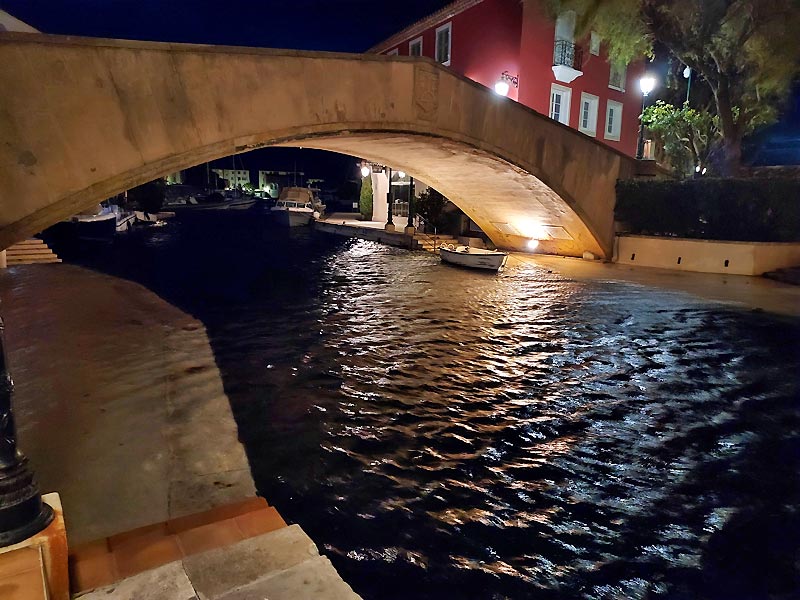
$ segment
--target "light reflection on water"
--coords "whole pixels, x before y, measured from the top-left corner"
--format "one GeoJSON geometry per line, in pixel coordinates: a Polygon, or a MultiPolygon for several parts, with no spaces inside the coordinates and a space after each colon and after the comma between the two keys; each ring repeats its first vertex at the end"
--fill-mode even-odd
{"type": "MultiPolygon", "coordinates": [[[[226,324],[219,352],[257,330],[267,334],[255,353],[276,369],[251,375],[258,385],[232,397],[261,489],[284,512],[307,528],[356,588],[367,598],[529,597],[534,594],[558,597],[713,597],[749,585],[756,594],[765,581],[725,567],[738,550],[726,548],[720,556],[707,556],[711,536],[722,536],[733,518],[796,524],[797,487],[792,481],[797,463],[772,464],[770,443],[797,449],[797,324],[781,325],[763,317],[715,309],[678,294],[623,284],[574,282],[536,267],[523,267],[496,277],[441,267],[433,256],[409,254],[364,242],[352,242],[319,264],[319,296],[309,305],[280,307],[280,312],[226,324]],[[785,497],[764,498],[767,488],[785,497]]],[[[753,555],[784,551],[755,528],[744,536],[753,555]]],[[[773,564],[770,579],[790,590],[793,569],[773,564]]],[[[220,361],[224,366],[245,358],[235,352],[220,361]]]]}
{"type": "Polygon", "coordinates": [[[346,580],[365,598],[789,598],[798,593],[800,410],[797,403],[798,322],[720,308],[676,293],[623,283],[574,281],[532,265],[510,270],[498,277],[441,266],[435,257],[362,242],[300,237],[270,249],[265,260],[218,272],[204,284],[189,278],[161,290],[205,320],[260,491],[288,519],[300,523],[331,558],[346,580]]]}

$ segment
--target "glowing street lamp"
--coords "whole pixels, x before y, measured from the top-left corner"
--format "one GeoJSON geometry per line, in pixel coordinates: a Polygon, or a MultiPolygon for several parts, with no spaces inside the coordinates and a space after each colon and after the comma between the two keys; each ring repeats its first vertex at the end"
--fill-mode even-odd
{"type": "Polygon", "coordinates": [[[686,66],[683,72],[684,78],[688,80],[687,83],[687,88],[686,103],[688,103],[690,98],[691,82],[692,70],[690,67],[686,66]]]}
{"type": "Polygon", "coordinates": [[[361,174],[364,179],[370,175],[370,168],[365,165],[361,167],[361,174]]]}
{"type": "Polygon", "coordinates": [[[507,97],[510,91],[510,86],[508,81],[501,79],[496,82],[494,86],[494,90],[496,94],[501,95],[499,96],[507,97]]]}
{"type": "Polygon", "coordinates": [[[636,157],[637,160],[642,160],[644,153],[644,126],[643,115],[646,105],[646,100],[649,95],[656,87],[656,79],[652,76],[646,75],[639,80],[639,84],[642,95],[642,114],[640,117],[640,123],[638,143],[636,157]]]}

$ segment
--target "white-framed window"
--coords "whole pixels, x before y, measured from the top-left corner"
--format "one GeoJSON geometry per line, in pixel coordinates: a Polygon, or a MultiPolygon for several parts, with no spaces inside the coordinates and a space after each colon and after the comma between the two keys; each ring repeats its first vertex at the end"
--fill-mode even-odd
{"type": "Polygon", "coordinates": [[[600,54],[601,39],[598,33],[593,30],[590,35],[590,54],[597,56],[600,54]]]}
{"type": "Polygon", "coordinates": [[[452,22],[449,22],[435,29],[435,55],[436,61],[446,66],[451,65],[452,27],[452,22]]]}
{"type": "Polygon", "coordinates": [[[571,99],[571,89],[557,84],[552,84],[551,89],[549,117],[566,125],[569,125],[569,119],[571,99]]]}
{"type": "Polygon", "coordinates": [[[409,56],[422,56],[423,40],[422,36],[421,36],[409,42],[409,56]]]}
{"type": "Polygon", "coordinates": [[[582,132],[593,137],[596,136],[599,99],[597,96],[583,92],[581,95],[581,100],[578,129],[582,132]]]}
{"type": "Polygon", "coordinates": [[[625,65],[620,65],[613,63],[611,65],[609,81],[609,87],[621,91],[625,91],[626,77],[627,69],[625,65]]]}
{"type": "Polygon", "coordinates": [[[399,48],[395,48],[388,52],[387,51],[387,56],[395,56],[399,55],[399,48]]]}
{"type": "Polygon", "coordinates": [[[623,104],[615,101],[609,100],[607,106],[605,132],[604,137],[609,140],[618,141],[620,140],[623,104]]]}

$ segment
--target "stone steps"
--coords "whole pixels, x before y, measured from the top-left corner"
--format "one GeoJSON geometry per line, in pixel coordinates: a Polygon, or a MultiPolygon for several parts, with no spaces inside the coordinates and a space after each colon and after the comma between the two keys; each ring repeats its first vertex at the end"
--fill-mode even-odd
{"type": "Polygon", "coordinates": [[[70,556],[76,598],[84,600],[135,600],[152,598],[162,600],[253,600],[267,598],[271,600],[293,600],[305,598],[324,600],[356,600],[360,599],[339,576],[328,559],[320,555],[316,546],[298,525],[287,526],[279,514],[262,499],[250,499],[243,502],[132,531],[76,548],[70,556]],[[102,563],[112,568],[105,575],[106,582],[99,586],[102,563]]]}
{"type": "Polygon", "coordinates": [[[413,236],[415,249],[436,253],[440,244],[452,244],[456,245],[458,243],[457,238],[447,235],[442,235],[420,234],[418,233],[413,236]]]}
{"type": "Polygon", "coordinates": [[[70,554],[71,587],[74,594],[113,584],[117,581],[200,552],[206,551],[285,527],[286,524],[274,508],[269,506],[263,498],[251,498],[237,503],[147,526],[75,547],[70,554]]]}
{"type": "Polygon", "coordinates": [[[36,238],[32,238],[18,243],[6,249],[6,262],[8,266],[13,266],[29,264],[60,263],[61,259],[54,253],[44,241],[36,238]]]}

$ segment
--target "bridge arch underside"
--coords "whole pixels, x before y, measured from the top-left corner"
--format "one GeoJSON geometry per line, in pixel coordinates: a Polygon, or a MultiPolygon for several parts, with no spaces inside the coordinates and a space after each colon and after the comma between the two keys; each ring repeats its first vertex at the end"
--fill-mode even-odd
{"type": "MultiPolygon", "coordinates": [[[[317,136],[297,142],[282,144],[331,151],[356,156],[403,171],[441,192],[478,225],[498,247],[513,250],[526,250],[531,239],[540,240],[536,252],[578,256],[588,250],[599,256],[604,255],[604,250],[578,213],[558,194],[534,175],[497,156],[464,143],[434,136],[395,132],[365,132],[331,136],[317,136]]],[[[376,198],[375,203],[385,199],[376,198]]]]}
{"type": "MultiPolygon", "coordinates": [[[[510,250],[528,250],[531,238],[538,241],[537,252],[577,257],[587,250],[604,257],[606,251],[580,215],[557,193],[536,176],[496,155],[464,142],[438,136],[400,131],[379,131],[355,132],[348,130],[264,141],[257,136],[224,147],[242,152],[265,147],[299,147],[331,151],[362,158],[403,171],[441,192],[478,225],[498,247],[510,250]]],[[[15,238],[21,239],[134,186],[185,168],[230,155],[230,151],[214,147],[200,149],[143,166],[70,195],[23,220],[16,229],[15,238]]]]}

